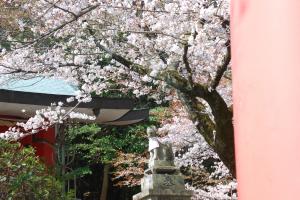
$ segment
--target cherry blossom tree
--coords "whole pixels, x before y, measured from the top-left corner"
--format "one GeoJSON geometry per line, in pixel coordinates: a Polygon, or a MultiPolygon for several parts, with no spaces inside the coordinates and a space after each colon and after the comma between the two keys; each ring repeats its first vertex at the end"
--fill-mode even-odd
{"type": "Polygon", "coordinates": [[[229,18],[229,0],[223,0],[84,0],[5,0],[2,4],[16,7],[25,14],[15,20],[18,27],[18,33],[12,33],[8,30],[2,30],[6,45],[1,45],[0,70],[1,76],[13,76],[17,78],[36,76],[54,77],[65,79],[79,86],[81,91],[79,99],[87,97],[92,93],[100,94],[112,90],[133,94],[138,97],[144,95],[154,99],[158,102],[171,100],[178,97],[185,107],[197,129],[233,174],[235,170],[232,113],[230,108],[231,100],[229,18]]]}

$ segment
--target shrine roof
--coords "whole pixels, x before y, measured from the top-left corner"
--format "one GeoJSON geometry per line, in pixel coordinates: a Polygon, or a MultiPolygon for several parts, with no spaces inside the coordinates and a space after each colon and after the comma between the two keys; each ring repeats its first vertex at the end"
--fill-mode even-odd
{"type": "MultiPolygon", "coordinates": [[[[16,119],[25,119],[34,115],[36,110],[42,109],[55,102],[64,102],[64,108],[69,109],[75,106],[76,102],[67,103],[66,100],[68,97],[75,96],[77,88],[73,86],[65,81],[60,79],[44,78],[39,77],[25,80],[5,80],[0,78],[0,120],[6,115],[16,117],[16,119]],[[26,113],[21,112],[22,108],[26,110],[26,113]]],[[[86,114],[91,116],[95,114],[96,118],[95,123],[111,125],[125,125],[137,123],[148,118],[149,113],[149,109],[144,109],[134,110],[134,100],[127,98],[92,97],[92,101],[87,103],[80,103],[73,111],[86,114]]]]}
{"type": "Polygon", "coordinates": [[[2,80],[0,84],[0,89],[1,89],[24,92],[37,93],[49,94],[66,95],[75,95],[77,88],[73,85],[61,79],[46,78],[42,77],[36,77],[38,78],[26,79],[22,80],[18,79],[19,80],[10,79],[2,80]]]}

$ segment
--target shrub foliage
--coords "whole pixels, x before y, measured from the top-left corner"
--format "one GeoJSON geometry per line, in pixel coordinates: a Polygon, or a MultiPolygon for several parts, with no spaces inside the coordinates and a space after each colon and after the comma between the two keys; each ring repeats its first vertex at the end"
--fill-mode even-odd
{"type": "Polygon", "coordinates": [[[61,183],[55,179],[41,161],[36,157],[34,149],[31,147],[23,147],[18,143],[10,143],[6,141],[0,140],[0,199],[11,200],[56,200],[64,199],[61,193],[62,189],[61,183]]]}

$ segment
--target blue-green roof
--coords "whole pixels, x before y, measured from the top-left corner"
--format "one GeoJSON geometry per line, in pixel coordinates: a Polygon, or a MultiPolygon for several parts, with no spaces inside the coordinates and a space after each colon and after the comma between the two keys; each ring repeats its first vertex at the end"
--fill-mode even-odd
{"type": "Polygon", "coordinates": [[[75,91],[78,89],[70,84],[63,80],[50,78],[38,77],[39,78],[35,78],[26,80],[15,80],[9,79],[11,80],[2,81],[0,84],[0,89],[3,89],[17,91],[25,92],[40,93],[48,94],[69,95],[75,95],[75,91]]]}

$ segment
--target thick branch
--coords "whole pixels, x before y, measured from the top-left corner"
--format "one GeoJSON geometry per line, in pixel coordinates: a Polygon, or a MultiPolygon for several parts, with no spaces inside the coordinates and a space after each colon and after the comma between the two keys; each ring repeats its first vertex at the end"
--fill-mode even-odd
{"type": "Polygon", "coordinates": [[[193,85],[192,72],[192,70],[189,64],[188,57],[188,44],[186,44],[185,43],[184,48],[183,58],[182,58],[186,69],[188,73],[188,79],[190,83],[190,85],[194,86],[193,85]]]}
{"type": "Polygon", "coordinates": [[[200,132],[208,143],[217,153],[220,158],[229,169],[231,173],[235,176],[234,140],[234,136],[232,120],[232,112],[228,108],[226,103],[220,94],[215,90],[210,91],[206,86],[199,84],[195,83],[192,88],[188,87],[188,81],[177,73],[168,71],[163,74],[167,83],[172,86],[178,90],[181,98],[188,110],[192,120],[198,123],[197,127],[200,132]],[[202,114],[203,109],[203,105],[199,102],[197,100],[198,97],[204,99],[209,105],[212,110],[212,113],[214,117],[215,125],[214,127],[212,121],[206,116],[202,114]],[[215,132],[215,138],[213,134],[213,130],[217,131],[215,132]]]}
{"type": "Polygon", "coordinates": [[[38,72],[39,71],[25,70],[24,70],[20,67],[15,67],[17,68],[7,66],[0,63],[0,67],[2,67],[6,69],[8,71],[6,72],[1,72],[0,74],[16,74],[20,73],[31,74],[37,74],[38,72]]]}
{"type": "Polygon", "coordinates": [[[204,99],[209,105],[212,110],[212,112],[216,126],[216,132],[214,144],[213,148],[218,154],[221,159],[224,163],[229,169],[231,173],[235,176],[235,163],[234,140],[234,133],[232,119],[232,111],[228,108],[226,103],[219,93],[215,90],[210,91],[206,90],[202,85],[198,85],[194,87],[193,94],[194,95],[204,99]]]}
{"type": "Polygon", "coordinates": [[[207,114],[203,113],[204,109],[205,106],[199,102],[198,102],[196,98],[192,98],[188,95],[179,91],[177,91],[177,93],[184,106],[188,113],[190,118],[193,122],[196,122],[196,125],[198,130],[210,146],[214,148],[214,135],[215,125],[214,123],[207,114]]]}
{"type": "Polygon", "coordinates": [[[112,51],[106,47],[101,44],[95,37],[90,30],[90,32],[93,36],[94,37],[94,41],[97,47],[108,54],[115,60],[126,67],[142,75],[145,75],[150,73],[150,69],[146,68],[143,66],[139,65],[124,57],[112,51]]]}
{"type": "Polygon", "coordinates": [[[229,40],[225,43],[227,50],[227,52],[223,59],[223,63],[219,66],[218,67],[215,78],[213,80],[211,83],[210,87],[214,90],[216,89],[219,84],[222,77],[227,69],[231,59],[230,41],[231,40],[229,40]]]}
{"type": "MultiPolygon", "coordinates": [[[[138,11],[154,13],[166,13],[171,14],[171,12],[164,10],[159,10],[155,9],[151,10],[147,9],[143,9],[134,7],[116,6],[113,6],[109,4],[103,5],[102,3],[101,7],[112,8],[116,9],[120,9],[130,11],[138,11]]],[[[186,15],[195,14],[199,14],[196,12],[190,11],[188,12],[182,12],[184,13],[179,12],[175,12],[175,14],[188,14],[186,15]]]]}

